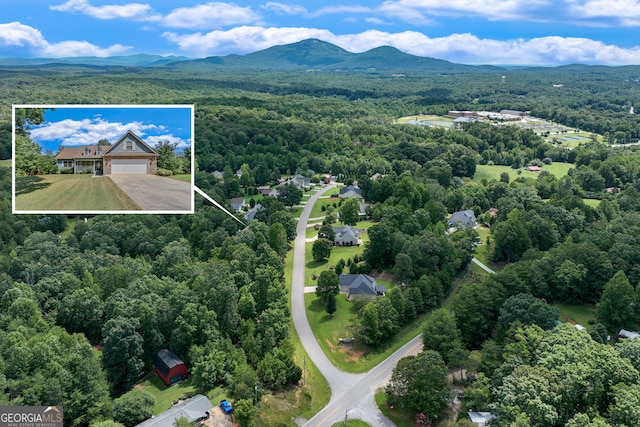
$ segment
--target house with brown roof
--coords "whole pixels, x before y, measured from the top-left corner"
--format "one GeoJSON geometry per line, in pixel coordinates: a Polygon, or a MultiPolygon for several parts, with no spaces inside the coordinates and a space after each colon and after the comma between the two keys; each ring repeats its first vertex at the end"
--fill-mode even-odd
{"type": "Polygon", "coordinates": [[[55,157],[58,169],[72,169],[74,174],[90,172],[97,175],[122,174],[155,174],[157,170],[157,153],[140,138],[131,131],[127,131],[123,136],[110,146],[100,146],[64,147],[55,157]]]}

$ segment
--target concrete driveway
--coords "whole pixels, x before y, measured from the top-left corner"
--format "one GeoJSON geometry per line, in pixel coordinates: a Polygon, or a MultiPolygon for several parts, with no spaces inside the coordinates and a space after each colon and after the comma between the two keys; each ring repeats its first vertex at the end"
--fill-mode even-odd
{"type": "Polygon", "coordinates": [[[193,191],[191,183],[185,182],[170,178],[147,174],[112,174],[107,176],[117,185],[145,211],[165,212],[177,212],[179,211],[187,213],[192,212],[193,200],[193,191]]]}

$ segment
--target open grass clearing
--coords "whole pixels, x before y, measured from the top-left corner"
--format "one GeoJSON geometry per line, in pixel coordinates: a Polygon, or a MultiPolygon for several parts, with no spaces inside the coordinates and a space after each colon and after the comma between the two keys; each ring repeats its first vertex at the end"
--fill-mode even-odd
{"type": "Polygon", "coordinates": [[[4,160],[0,160],[0,167],[12,168],[12,159],[6,159],[4,160]]]}
{"type": "MultiPolygon", "coordinates": [[[[327,213],[326,210],[326,207],[336,205],[336,210],[340,205],[342,199],[335,197],[333,198],[324,198],[318,199],[314,205],[312,210],[310,214],[310,218],[325,217],[327,213]],[[323,207],[325,207],[325,209],[323,212],[323,207]]],[[[336,193],[340,190],[336,189],[336,193]]]]}
{"type": "MultiPolygon", "coordinates": [[[[493,179],[500,180],[500,175],[504,172],[508,173],[511,181],[512,181],[519,177],[537,179],[539,175],[539,172],[526,171],[524,168],[518,169],[514,169],[509,166],[495,165],[477,165],[476,170],[472,182],[480,183],[484,179],[490,181],[493,179]]],[[[568,163],[555,162],[551,164],[542,166],[541,170],[549,172],[559,178],[566,175],[570,169],[575,165],[568,163]]]]}
{"type": "Polygon", "coordinates": [[[161,379],[153,373],[148,379],[135,386],[135,388],[143,389],[151,393],[154,397],[156,401],[154,409],[154,414],[159,414],[165,411],[171,407],[171,404],[179,399],[192,396],[196,394],[196,389],[191,384],[190,378],[173,386],[167,387],[161,379]]]}
{"type": "Polygon", "coordinates": [[[349,323],[349,319],[355,319],[355,309],[352,303],[347,301],[345,295],[340,294],[337,298],[337,309],[333,319],[328,319],[323,305],[314,293],[305,295],[305,304],[311,328],[319,344],[327,356],[335,366],[347,372],[360,373],[368,371],[380,363],[415,337],[421,333],[423,322],[428,314],[423,314],[399,330],[392,341],[387,342],[376,348],[369,348],[358,343],[351,349],[344,349],[338,346],[338,338],[350,337],[354,336],[355,332],[349,323]]]}
{"type": "Polygon", "coordinates": [[[597,208],[600,205],[601,201],[602,200],[596,199],[583,199],[584,204],[593,208],[597,208]]]}
{"type": "Polygon", "coordinates": [[[108,177],[96,177],[83,174],[79,175],[52,175],[16,177],[16,210],[51,211],[55,210],[66,211],[89,210],[93,211],[124,210],[141,210],[141,208],[108,177]]]}
{"type": "Polygon", "coordinates": [[[574,324],[576,323],[586,327],[589,331],[592,327],[589,322],[590,321],[595,322],[596,318],[596,310],[595,306],[583,305],[576,305],[560,304],[552,304],[560,310],[560,321],[562,322],[574,324]]]}

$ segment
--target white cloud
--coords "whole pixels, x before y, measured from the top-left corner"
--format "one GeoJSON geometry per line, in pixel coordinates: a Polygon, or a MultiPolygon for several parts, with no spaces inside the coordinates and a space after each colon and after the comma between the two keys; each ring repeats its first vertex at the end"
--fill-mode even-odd
{"type": "Polygon", "coordinates": [[[276,2],[268,2],[260,7],[278,14],[289,15],[305,15],[309,12],[304,6],[291,4],[287,4],[276,2]]]}
{"type": "Polygon", "coordinates": [[[314,12],[310,13],[310,17],[315,17],[327,15],[332,14],[358,14],[369,13],[373,10],[371,8],[362,6],[355,6],[339,5],[337,6],[329,6],[321,8],[314,12]]]}
{"type": "Polygon", "coordinates": [[[122,53],[130,49],[129,47],[117,44],[104,48],[94,45],[86,41],[64,41],[56,43],[49,43],[43,36],[40,31],[32,27],[16,22],[11,23],[0,24],[0,46],[4,46],[25,48],[25,51],[36,56],[53,57],[92,56],[104,57],[122,53]]]}
{"type": "Polygon", "coordinates": [[[88,56],[107,57],[121,54],[131,49],[131,47],[118,44],[112,45],[106,48],[101,48],[86,41],[65,41],[62,42],[50,44],[41,49],[41,54],[47,57],[57,58],[64,57],[88,56]]]}
{"type": "Polygon", "coordinates": [[[0,24],[0,46],[10,46],[23,47],[27,46],[32,47],[43,47],[47,45],[47,43],[40,31],[34,28],[23,24],[19,22],[11,22],[13,23],[0,24]]]}
{"type": "Polygon", "coordinates": [[[127,123],[115,122],[110,122],[95,116],[93,119],[75,120],[68,119],[56,122],[49,122],[42,126],[31,129],[31,137],[35,142],[48,141],[60,141],[61,146],[76,147],[86,145],[94,145],[101,139],[105,138],[113,143],[125,133],[130,130],[142,137],[150,130],[159,128],[155,125],[151,124],[146,124],[136,121],[127,123]]]}
{"type": "Polygon", "coordinates": [[[160,17],[155,13],[150,5],[138,3],[131,3],[120,5],[91,6],[88,0],[69,0],[61,5],[50,6],[50,9],[63,12],[78,12],[99,19],[129,19],[143,21],[156,20],[160,17]]]}
{"type": "Polygon", "coordinates": [[[575,0],[570,2],[568,9],[571,15],[578,19],[587,20],[587,22],[594,22],[604,24],[607,22],[613,22],[623,26],[640,26],[640,1],[636,0],[575,0]]]}
{"type": "Polygon", "coordinates": [[[249,7],[241,7],[235,4],[218,2],[214,2],[187,8],[181,8],[175,9],[162,19],[162,24],[167,27],[197,29],[206,29],[221,28],[232,25],[249,24],[256,24],[261,22],[262,18],[249,7]]]}
{"type": "Polygon", "coordinates": [[[177,44],[187,54],[198,56],[222,55],[235,52],[252,52],[273,46],[297,42],[309,38],[317,38],[337,45],[351,52],[363,52],[379,46],[393,46],[405,52],[420,56],[438,58],[460,63],[477,64],[555,64],[578,63],[619,65],[640,63],[640,47],[623,48],[587,38],[551,37],[506,40],[482,39],[472,34],[454,34],[444,37],[432,38],[420,32],[410,31],[391,33],[373,30],[355,34],[336,35],[324,29],[306,28],[268,28],[253,26],[243,26],[224,31],[216,31],[183,35],[165,32],[164,37],[171,42],[177,44]]]}

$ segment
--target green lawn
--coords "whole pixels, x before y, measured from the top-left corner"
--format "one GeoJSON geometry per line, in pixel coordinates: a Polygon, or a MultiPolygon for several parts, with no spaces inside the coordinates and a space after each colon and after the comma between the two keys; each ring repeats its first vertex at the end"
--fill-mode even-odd
{"type": "Polygon", "coordinates": [[[176,175],[171,175],[170,178],[186,182],[191,182],[191,174],[180,174],[176,175]]]}
{"type": "MultiPolygon", "coordinates": [[[[340,203],[342,199],[338,198],[320,198],[315,204],[310,214],[310,218],[325,217],[327,213],[326,210],[322,211],[323,206],[333,205],[335,203],[338,208],[340,203]]],[[[336,189],[335,191],[337,192],[340,190],[336,189]]]]}
{"type": "Polygon", "coordinates": [[[336,297],[337,309],[332,318],[329,317],[325,310],[325,306],[317,296],[313,293],[307,293],[305,296],[305,305],[309,322],[316,338],[323,350],[338,367],[346,371],[355,371],[358,367],[358,357],[360,352],[338,346],[338,338],[353,338],[355,335],[355,331],[352,326],[357,316],[355,307],[351,302],[347,301],[345,294],[340,294],[336,297]]]}
{"type": "Polygon", "coordinates": [[[76,210],[142,210],[139,206],[115,184],[107,177],[95,177],[85,174],[80,175],[51,175],[16,177],[16,210],[24,210],[43,211],[56,210],[71,211],[76,210]]]}
{"type": "Polygon", "coordinates": [[[183,381],[177,385],[169,387],[166,386],[158,376],[154,374],[150,378],[134,387],[143,389],[149,392],[155,397],[156,401],[154,409],[154,414],[159,414],[170,408],[172,403],[179,399],[197,394],[195,387],[192,386],[190,379],[183,381]]]}
{"type": "Polygon", "coordinates": [[[7,159],[5,160],[0,160],[0,167],[4,167],[11,168],[12,166],[12,159],[7,159]]]}
{"type": "Polygon", "coordinates": [[[556,304],[552,304],[560,310],[560,322],[578,323],[586,327],[590,330],[592,326],[589,323],[590,320],[594,321],[596,317],[595,316],[596,311],[595,306],[582,306],[578,305],[556,304]]]}
{"type": "Polygon", "coordinates": [[[397,409],[390,409],[386,402],[386,393],[382,388],[376,392],[375,397],[374,395],[376,404],[382,413],[387,417],[398,427],[413,427],[416,425],[415,422],[408,414],[404,413],[397,409]]]}
{"type": "Polygon", "coordinates": [[[345,426],[354,427],[370,427],[370,424],[367,423],[361,420],[356,420],[348,419],[347,422],[343,421],[333,424],[332,427],[341,427],[345,426]]]}
{"type": "Polygon", "coordinates": [[[601,201],[602,200],[596,199],[582,199],[586,206],[587,205],[591,207],[596,208],[598,207],[601,201]]]}
{"type": "MultiPolygon", "coordinates": [[[[537,179],[539,173],[535,172],[527,171],[521,168],[521,174],[518,174],[518,170],[513,169],[509,166],[503,166],[495,165],[491,166],[487,165],[476,165],[476,172],[471,181],[479,183],[484,179],[491,181],[492,179],[499,180],[501,173],[506,172],[509,174],[511,180],[521,177],[537,179]]],[[[569,169],[571,169],[575,165],[568,163],[555,162],[550,165],[545,165],[540,169],[548,171],[558,178],[567,175],[569,169]]]]}

